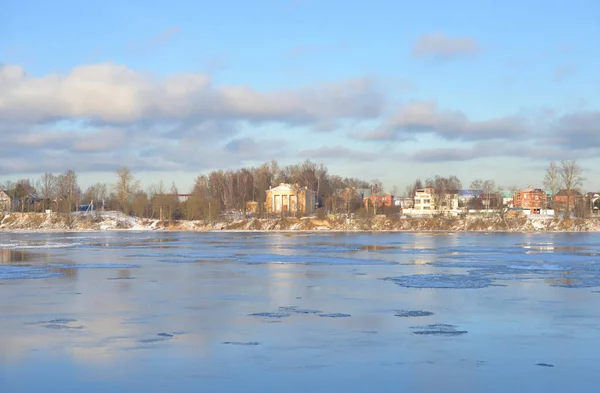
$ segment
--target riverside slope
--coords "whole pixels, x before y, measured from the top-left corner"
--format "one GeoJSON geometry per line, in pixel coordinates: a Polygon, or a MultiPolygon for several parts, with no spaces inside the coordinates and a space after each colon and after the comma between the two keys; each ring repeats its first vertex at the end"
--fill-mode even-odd
{"type": "Polygon", "coordinates": [[[324,219],[312,218],[287,218],[251,219],[207,222],[201,221],[178,220],[169,222],[134,218],[118,212],[100,212],[102,213],[65,215],[36,213],[12,213],[0,216],[0,230],[9,231],[19,230],[40,231],[90,231],[113,230],[168,230],[191,231],[496,231],[521,232],[546,231],[600,232],[600,218],[563,220],[550,218],[483,216],[412,218],[397,218],[377,217],[349,220],[339,216],[330,216],[324,219]]]}

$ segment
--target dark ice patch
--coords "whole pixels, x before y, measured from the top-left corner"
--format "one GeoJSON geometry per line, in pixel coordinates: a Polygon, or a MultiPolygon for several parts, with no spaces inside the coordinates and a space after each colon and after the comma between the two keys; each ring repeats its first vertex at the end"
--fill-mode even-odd
{"type": "Polygon", "coordinates": [[[445,336],[456,336],[463,335],[469,332],[465,330],[458,330],[455,325],[445,324],[430,324],[432,325],[419,326],[411,327],[416,330],[412,333],[419,335],[445,336]]]}
{"type": "Polygon", "coordinates": [[[434,313],[429,311],[417,310],[400,310],[395,312],[395,316],[400,317],[422,317],[434,315],[434,313]]]}
{"type": "Polygon", "coordinates": [[[153,343],[166,341],[171,339],[175,336],[173,334],[165,333],[157,333],[156,337],[145,339],[139,340],[140,343],[153,343]]]}
{"type": "Polygon", "coordinates": [[[84,328],[83,326],[72,326],[61,324],[44,324],[46,325],[42,325],[42,327],[55,330],[80,330],[84,328]]]}
{"type": "Polygon", "coordinates": [[[408,275],[396,277],[392,277],[384,278],[383,280],[391,281],[402,287],[413,288],[440,288],[463,289],[475,289],[487,287],[491,285],[491,280],[488,278],[471,274],[466,275],[450,274],[417,274],[415,275],[408,275]]]}
{"type": "Polygon", "coordinates": [[[300,308],[297,306],[286,306],[282,307],[279,307],[279,312],[291,313],[300,314],[317,314],[322,313],[322,311],[313,309],[306,309],[300,308]]]}
{"type": "Polygon", "coordinates": [[[259,313],[253,313],[248,315],[251,316],[262,317],[267,318],[285,318],[290,316],[290,314],[289,313],[281,312],[257,312],[259,313]]]}
{"type": "Polygon", "coordinates": [[[232,341],[226,341],[221,343],[225,345],[244,346],[257,346],[261,344],[258,342],[250,341],[246,342],[232,341]]]}
{"type": "Polygon", "coordinates": [[[80,326],[73,326],[72,324],[77,322],[77,319],[62,318],[59,318],[46,321],[42,321],[31,323],[27,323],[27,325],[35,325],[54,330],[79,330],[84,329],[84,326],[78,325],[80,326]]]}
{"type": "Polygon", "coordinates": [[[58,319],[51,320],[47,322],[44,323],[55,324],[65,324],[77,322],[77,320],[75,319],[60,318],[58,319]]]}
{"type": "Polygon", "coordinates": [[[536,366],[544,367],[548,367],[550,368],[554,367],[554,365],[546,363],[537,363],[536,366]]]}
{"type": "Polygon", "coordinates": [[[318,313],[319,317],[338,318],[344,318],[351,317],[351,315],[350,314],[340,313],[321,313],[323,314],[319,314],[318,313]]]}

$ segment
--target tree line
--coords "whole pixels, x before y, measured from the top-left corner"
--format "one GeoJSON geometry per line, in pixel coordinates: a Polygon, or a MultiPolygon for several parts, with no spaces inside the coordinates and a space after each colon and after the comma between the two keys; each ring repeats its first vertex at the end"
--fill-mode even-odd
{"type": "MultiPolygon", "coordinates": [[[[255,207],[253,213],[258,217],[265,217],[267,213],[264,208],[267,190],[281,183],[295,184],[315,191],[320,211],[335,213],[354,213],[365,214],[363,202],[358,193],[347,190],[367,189],[375,195],[384,193],[383,183],[378,179],[367,181],[353,177],[343,177],[331,174],[325,165],[307,160],[298,164],[283,166],[273,160],[256,167],[233,170],[216,170],[197,177],[184,202],[180,202],[178,190],[174,183],[169,188],[161,181],[143,189],[129,168],[125,166],[115,171],[115,183],[111,185],[104,183],[93,184],[84,191],[80,188],[77,175],[72,169],[61,174],[45,173],[36,181],[25,179],[5,183],[3,188],[10,198],[18,202],[18,211],[43,211],[49,209],[63,213],[72,212],[82,205],[93,205],[96,209],[117,210],[140,217],[160,219],[188,219],[192,220],[211,219],[223,215],[248,215],[249,202],[253,202],[255,207]]],[[[576,161],[568,161],[549,162],[542,185],[551,193],[551,202],[561,188],[572,198],[583,186],[582,168],[576,161]]],[[[456,175],[444,176],[437,175],[424,181],[417,179],[408,186],[402,196],[413,199],[417,189],[428,187],[434,188],[434,202],[436,210],[443,210],[449,206],[450,198],[464,186],[456,175]]],[[[502,207],[499,193],[501,189],[493,179],[478,179],[471,182],[468,189],[479,190],[480,194],[466,205],[460,207],[493,209],[502,207]]],[[[369,201],[366,211],[385,212],[383,206],[373,206],[369,201]]],[[[515,192],[519,189],[513,186],[505,189],[515,192]]],[[[570,214],[571,206],[566,206],[566,216],[570,214]]],[[[398,196],[399,192],[395,187],[391,194],[398,196]]]]}

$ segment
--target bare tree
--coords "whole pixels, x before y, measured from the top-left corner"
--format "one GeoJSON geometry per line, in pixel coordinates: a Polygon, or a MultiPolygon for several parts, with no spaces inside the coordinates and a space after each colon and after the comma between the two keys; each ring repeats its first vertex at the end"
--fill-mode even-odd
{"type": "Polygon", "coordinates": [[[57,193],[58,179],[54,174],[48,172],[43,174],[40,178],[37,183],[37,188],[40,195],[43,199],[43,209],[50,209],[52,199],[55,198],[57,193]]]}
{"type": "Polygon", "coordinates": [[[571,211],[571,202],[574,196],[574,192],[579,191],[583,184],[582,169],[580,165],[575,160],[563,160],[560,164],[560,178],[562,187],[564,188],[567,194],[567,202],[565,206],[565,218],[569,220],[571,211]]]}
{"type": "Polygon", "coordinates": [[[127,166],[123,166],[116,171],[117,178],[117,182],[114,187],[117,198],[123,212],[128,213],[129,208],[135,194],[139,189],[139,182],[135,180],[130,170],[127,166]]]}
{"type": "Polygon", "coordinates": [[[561,179],[561,167],[555,162],[553,161],[548,164],[545,175],[543,183],[544,187],[551,191],[551,207],[554,208],[554,199],[556,195],[559,190],[561,179]]]}
{"type": "Polygon", "coordinates": [[[76,205],[78,201],[81,191],[78,185],[77,175],[74,171],[69,169],[63,174],[59,176],[58,185],[58,191],[59,189],[58,198],[60,200],[62,208],[61,210],[65,213],[70,213],[76,205]]]}

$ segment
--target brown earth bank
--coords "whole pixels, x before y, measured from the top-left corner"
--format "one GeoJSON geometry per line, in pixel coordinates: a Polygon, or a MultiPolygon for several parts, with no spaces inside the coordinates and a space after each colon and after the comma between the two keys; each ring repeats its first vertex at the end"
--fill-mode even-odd
{"type": "Polygon", "coordinates": [[[551,218],[513,217],[503,217],[498,215],[482,216],[415,218],[389,218],[381,216],[364,219],[347,220],[345,217],[331,216],[322,219],[316,218],[288,218],[252,219],[207,222],[182,220],[174,221],[163,221],[133,218],[117,212],[101,212],[103,213],[67,215],[63,214],[21,213],[0,214],[0,230],[8,231],[19,230],[46,231],[87,231],[110,230],[168,230],[191,231],[497,231],[520,232],[547,231],[600,232],[600,218],[577,219],[565,220],[551,218]]]}

